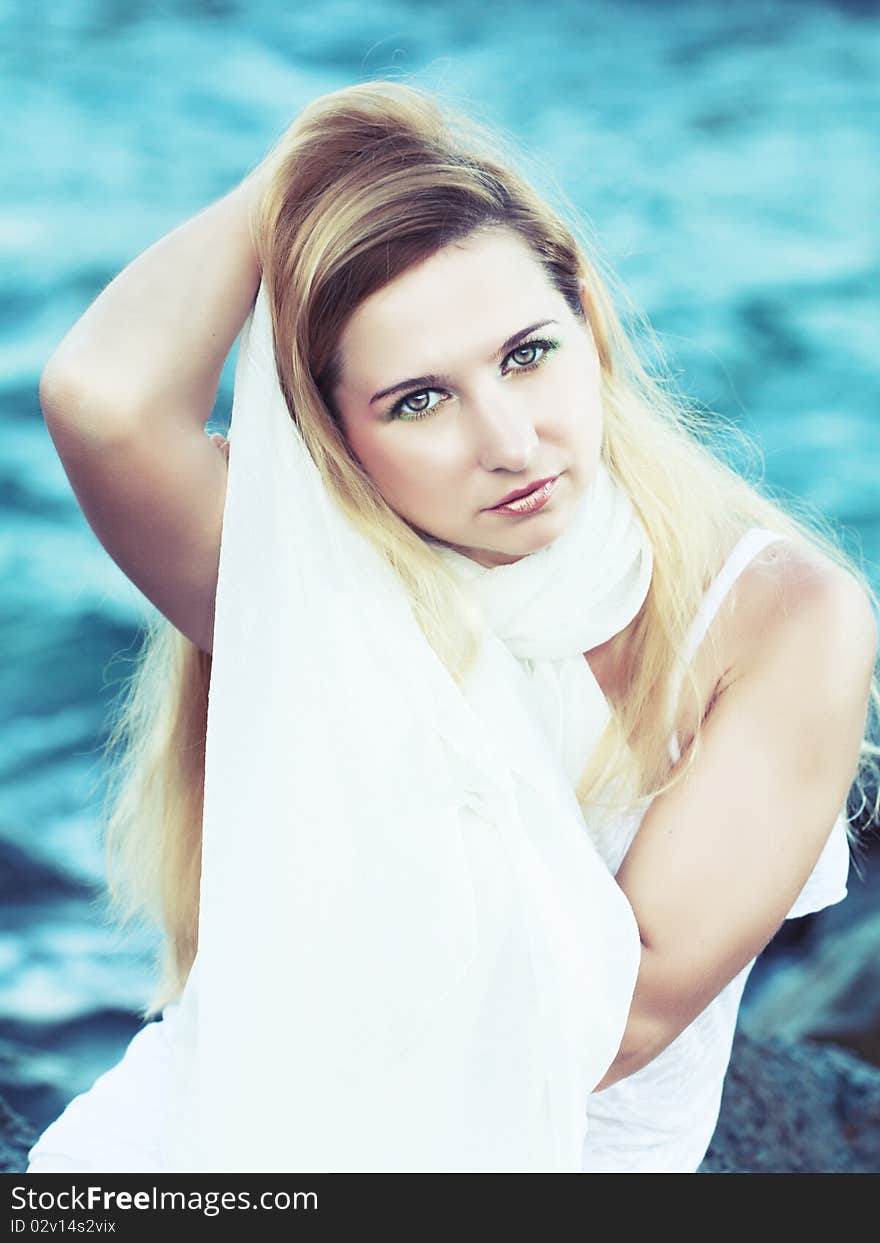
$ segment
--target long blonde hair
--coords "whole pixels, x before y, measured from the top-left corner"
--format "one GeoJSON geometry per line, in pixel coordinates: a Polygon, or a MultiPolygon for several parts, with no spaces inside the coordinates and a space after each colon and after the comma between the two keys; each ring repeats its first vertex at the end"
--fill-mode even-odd
{"type": "MultiPolygon", "coordinates": [[[[415,86],[377,80],[335,91],[308,105],[265,158],[265,192],[253,220],[253,235],[272,314],[279,377],[288,408],[328,488],[401,576],[422,630],[453,677],[462,678],[479,645],[476,622],[454,579],[424,539],[390,508],[348,447],[332,400],[340,364],[336,346],[346,320],[366,297],[445,245],[483,228],[508,228],[525,240],[576,316],[584,318],[579,279],[587,278],[587,315],[600,358],[605,431],[602,459],[631,498],[654,546],[653,581],[633,628],[634,652],[625,694],[576,789],[582,808],[619,809],[633,799],[663,792],[684,777],[700,751],[700,725],[674,772],[668,756],[669,716],[663,689],[677,669],[700,719],[702,704],[694,668],[683,660],[684,639],[709,584],[736,540],[752,525],[772,529],[828,557],[855,577],[878,607],[870,582],[843,549],[829,522],[816,512],[796,513],[724,461],[720,419],[711,435],[706,415],[675,392],[666,375],[647,372],[612,302],[613,279],[591,255],[581,224],[561,206],[551,207],[520,172],[501,138],[415,86]]],[[[143,1015],[150,1018],[181,991],[197,948],[202,804],[210,658],[160,617],[149,623],[136,667],[118,707],[106,745],[109,775],[105,813],[110,905],[115,919],[147,918],[162,931],[158,986],[143,1015]]],[[[859,758],[855,784],[879,767],[868,729],[859,758]]],[[[880,714],[880,691],[874,678],[869,701],[880,714]]],[[[645,321],[640,326],[659,353],[645,321]]]]}

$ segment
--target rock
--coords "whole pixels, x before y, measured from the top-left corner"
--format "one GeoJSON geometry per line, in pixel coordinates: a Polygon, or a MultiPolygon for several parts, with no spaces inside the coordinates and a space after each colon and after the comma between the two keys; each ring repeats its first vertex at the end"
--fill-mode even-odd
{"type": "Polygon", "coordinates": [[[875,1065],[880,1066],[880,913],[875,912],[850,927],[845,927],[827,936],[805,957],[778,970],[766,995],[758,997],[748,1008],[748,1030],[757,1037],[779,1036],[790,1041],[809,1041],[844,1046],[875,1065]]]}
{"type": "Polygon", "coordinates": [[[25,1170],[27,1163],[27,1153],[38,1137],[36,1131],[30,1126],[0,1097],[0,1173],[19,1173],[25,1170]]]}
{"type": "Polygon", "coordinates": [[[880,1070],[844,1050],[753,1035],[750,1028],[741,1027],[737,1033],[723,1095],[718,1126],[699,1173],[857,1173],[880,1172],[880,1070]]]}

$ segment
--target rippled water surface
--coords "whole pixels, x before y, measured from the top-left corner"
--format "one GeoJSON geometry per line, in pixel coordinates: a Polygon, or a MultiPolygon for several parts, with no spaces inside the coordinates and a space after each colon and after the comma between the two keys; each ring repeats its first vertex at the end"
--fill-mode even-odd
{"type": "MultiPolygon", "coordinates": [[[[5,916],[0,932],[0,1091],[39,1125],[120,1055],[147,992],[148,940],[123,939],[105,927],[93,899],[102,866],[94,824],[101,776],[97,752],[110,702],[126,671],[147,604],[106,555],[84,522],[45,430],[36,396],[40,369],[59,339],[112,276],[152,241],[234,185],[311,97],[357,80],[394,74],[447,91],[521,145],[548,194],[561,193],[592,222],[599,247],[658,331],[680,386],[757,438],[769,484],[814,505],[838,524],[876,583],[880,552],[880,377],[877,237],[880,26],[873,5],[850,3],[705,5],[696,3],[362,4],[337,0],[322,5],[85,3],[61,0],[50,6],[5,5],[0,11],[4,148],[0,177],[0,630],[5,658],[0,666],[0,878],[5,916]]],[[[214,422],[224,425],[232,393],[229,361],[214,422]]]]}

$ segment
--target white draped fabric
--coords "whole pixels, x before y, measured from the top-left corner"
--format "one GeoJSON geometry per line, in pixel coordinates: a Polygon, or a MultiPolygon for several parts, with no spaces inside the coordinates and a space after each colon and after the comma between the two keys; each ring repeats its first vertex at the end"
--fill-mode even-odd
{"type": "Polygon", "coordinates": [[[589,840],[573,787],[610,711],[582,653],[618,632],[638,613],[651,582],[651,547],[630,500],[602,466],[559,540],[512,565],[487,570],[448,548],[437,549],[479,599],[487,625],[479,658],[460,689],[422,636],[398,575],[353,526],[324,485],[285,406],[278,384],[267,296],[262,286],[239,342],[208,713],[199,951],[182,999],[172,1055],[177,1085],[164,1148],[164,1167],[176,1171],[577,1171],[580,1167],[587,1097],[613,1059],[623,1033],[639,963],[640,943],[633,912],[589,840]]]}

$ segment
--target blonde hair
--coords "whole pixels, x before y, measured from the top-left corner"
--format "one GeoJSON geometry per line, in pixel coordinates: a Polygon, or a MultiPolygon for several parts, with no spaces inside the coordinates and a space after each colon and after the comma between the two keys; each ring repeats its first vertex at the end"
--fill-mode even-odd
{"type": "MultiPolygon", "coordinates": [[[[409,592],[417,622],[453,677],[462,678],[478,648],[478,624],[458,586],[427,541],[390,508],[348,447],[332,400],[341,365],[336,346],[347,318],[366,297],[445,245],[485,228],[508,228],[524,239],[575,315],[584,318],[579,279],[587,278],[587,316],[600,358],[605,429],[602,459],[630,496],[650,536],[655,560],[650,591],[633,624],[634,658],[624,696],[577,787],[582,808],[613,811],[670,788],[687,773],[700,751],[700,725],[674,772],[668,754],[669,716],[663,689],[678,670],[700,721],[703,707],[694,668],[683,659],[685,637],[709,584],[736,540],[751,526],[767,527],[819,552],[854,576],[877,607],[871,584],[842,548],[828,521],[815,512],[800,516],[724,462],[719,428],[710,439],[705,415],[675,392],[666,376],[647,372],[611,301],[612,278],[591,255],[581,225],[536,192],[497,133],[443,105],[436,96],[401,82],[375,81],[338,90],[309,104],[264,160],[265,192],[253,220],[253,235],[271,308],[279,379],[291,415],[327,485],[351,518],[393,565],[409,592]]],[[[196,953],[207,701],[211,659],[163,619],[149,622],[137,665],[118,708],[106,746],[110,776],[105,814],[110,903],[116,919],[146,918],[161,929],[160,980],[143,1016],[152,1017],[181,991],[196,953]]],[[[879,751],[865,736],[855,780],[876,770],[879,751]]],[[[880,691],[874,678],[869,702],[880,712],[880,691]]],[[[637,325],[662,357],[646,323],[637,325]]]]}

